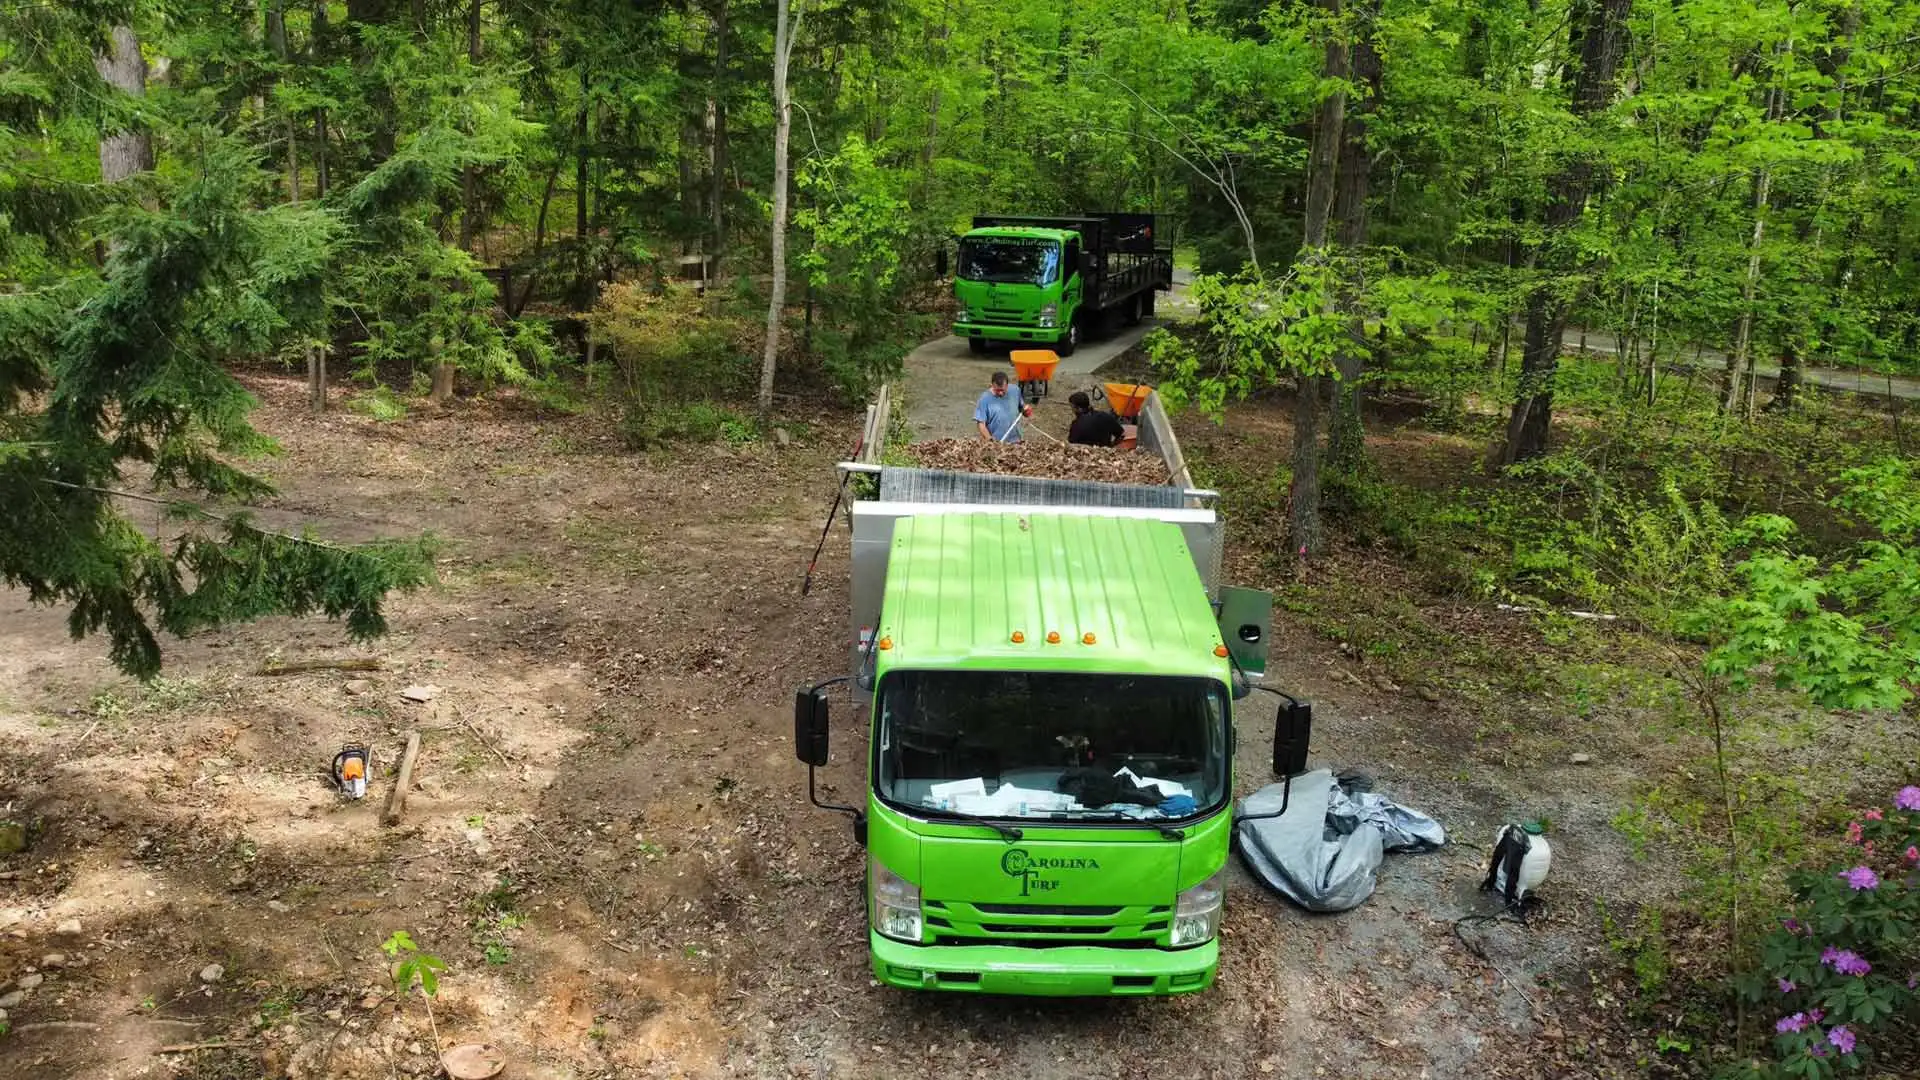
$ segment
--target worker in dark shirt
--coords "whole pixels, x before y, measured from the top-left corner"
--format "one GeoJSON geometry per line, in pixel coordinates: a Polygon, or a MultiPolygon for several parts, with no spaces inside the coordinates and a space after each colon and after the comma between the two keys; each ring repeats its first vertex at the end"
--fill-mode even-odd
{"type": "Polygon", "coordinates": [[[1068,443],[1108,447],[1117,446],[1124,439],[1124,429],[1119,420],[1111,413],[1093,410],[1089,396],[1084,392],[1075,392],[1068,398],[1076,416],[1070,425],[1068,443]]]}

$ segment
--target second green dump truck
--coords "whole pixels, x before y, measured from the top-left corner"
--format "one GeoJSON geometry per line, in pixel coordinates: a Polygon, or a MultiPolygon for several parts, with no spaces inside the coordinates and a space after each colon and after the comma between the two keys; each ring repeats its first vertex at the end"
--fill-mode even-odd
{"type": "Polygon", "coordinates": [[[952,333],[967,339],[974,353],[984,353],[996,344],[1050,348],[1062,356],[1070,356],[1083,338],[1153,314],[1156,291],[1172,288],[1172,247],[1160,247],[1155,215],[1130,213],[1095,213],[1057,217],[1021,216],[979,216],[959,241],[955,278],[956,313],[952,333]]]}
{"type": "Polygon", "coordinates": [[[842,469],[878,474],[877,496],[853,504],[852,675],[801,690],[796,699],[796,742],[815,804],[849,813],[866,851],[870,965],[878,981],[904,988],[1040,995],[1141,995],[1200,991],[1214,981],[1230,836],[1237,733],[1273,722],[1273,769],[1288,777],[1303,770],[1311,719],[1309,707],[1283,695],[1280,709],[1254,708],[1247,674],[1262,671],[1272,602],[1265,594],[1216,586],[1222,529],[1210,492],[1189,489],[1163,412],[1151,398],[1142,419],[1142,453],[1163,453],[1177,482],[1161,487],[977,475],[847,462],[842,469]],[[863,796],[854,807],[823,803],[814,790],[814,770],[829,763],[828,704],[835,685],[858,687],[855,700],[867,706],[863,796]]]}

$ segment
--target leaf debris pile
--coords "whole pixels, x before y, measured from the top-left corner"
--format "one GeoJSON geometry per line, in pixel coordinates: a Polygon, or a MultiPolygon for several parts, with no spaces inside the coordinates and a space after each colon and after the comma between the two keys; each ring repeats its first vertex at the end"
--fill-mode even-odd
{"type": "Polygon", "coordinates": [[[923,467],[960,472],[983,473],[1122,484],[1157,485],[1168,482],[1166,464],[1155,454],[1137,450],[1129,451],[1079,445],[1030,442],[1000,444],[974,439],[936,439],[908,445],[905,452],[923,467]]]}

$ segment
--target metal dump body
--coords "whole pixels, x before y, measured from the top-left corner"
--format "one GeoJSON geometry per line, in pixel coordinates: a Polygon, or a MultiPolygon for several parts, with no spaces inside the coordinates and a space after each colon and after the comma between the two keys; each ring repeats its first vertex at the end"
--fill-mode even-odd
{"type": "Polygon", "coordinates": [[[884,389],[870,411],[858,461],[841,463],[841,471],[878,475],[877,496],[854,501],[851,510],[853,528],[849,633],[851,671],[862,671],[869,636],[879,619],[896,521],[908,516],[1020,512],[1138,518],[1165,521],[1180,527],[1210,600],[1217,600],[1224,538],[1223,524],[1214,508],[1217,493],[1190,488],[1190,473],[1158,395],[1149,395],[1139,420],[1139,452],[1156,455],[1168,465],[1169,484],[1153,486],[959,472],[880,465],[891,406],[890,394],[884,389]]]}

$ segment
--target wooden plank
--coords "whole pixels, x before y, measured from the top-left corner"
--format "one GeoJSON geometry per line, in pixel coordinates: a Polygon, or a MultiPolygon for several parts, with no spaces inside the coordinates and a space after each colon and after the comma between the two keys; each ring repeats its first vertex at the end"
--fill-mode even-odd
{"type": "Polygon", "coordinates": [[[410,731],[394,784],[390,789],[386,805],[382,815],[382,823],[389,826],[399,824],[403,814],[407,791],[411,787],[414,767],[420,749],[421,739],[418,730],[410,731]]]}

